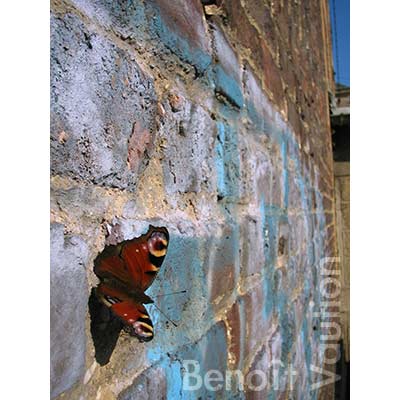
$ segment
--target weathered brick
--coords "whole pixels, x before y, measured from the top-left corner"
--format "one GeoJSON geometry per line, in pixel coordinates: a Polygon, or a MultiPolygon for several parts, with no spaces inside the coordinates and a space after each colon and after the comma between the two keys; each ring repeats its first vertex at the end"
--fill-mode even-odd
{"type": "Polygon", "coordinates": [[[271,334],[268,336],[267,341],[271,356],[272,361],[277,363],[278,365],[281,360],[282,350],[282,337],[279,328],[272,328],[271,330],[271,334]]]}
{"type": "Polygon", "coordinates": [[[206,276],[209,286],[210,299],[211,303],[219,303],[224,299],[230,296],[236,284],[239,273],[239,236],[238,227],[232,226],[226,226],[219,237],[212,238],[210,241],[208,260],[205,266],[206,270],[206,276]]]}
{"type": "MultiPolygon", "coordinates": [[[[251,203],[257,206],[263,198],[265,200],[278,195],[271,196],[270,190],[271,180],[274,173],[273,162],[271,155],[266,151],[264,146],[259,145],[258,140],[253,141],[252,138],[239,136],[240,168],[239,195],[240,202],[244,204],[251,203]]],[[[265,137],[264,145],[267,144],[268,139],[265,137]]],[[[257,213],[257,210],[254,210],[253,214],[257,213]]],[[[282,192],[280,189],[279,194],[282,192]]]]}
{"type": "Polygon", "coordinates": [[[133,127],[137,123],[148,132],[146,142],[152,143],[155,126],[155,95],[152,79],[145,75],[129,54],[105,38],[88,29],[77,16],[66,14],[62,17],[51,17],[51,95],[51,169],[53,174],[60,174],[108,186],[133,189],[139,174],[146,163],[151,152],[142,151],[136,156],[133,164],[128,143],[133,127]],[[65,132],[65,140],[59,141],[61,132],[65,132]]]}
{"type": "Polygon", "coordinates": [[[244,358],[251,358],[257,348],[263,339],[265,339],[265,333],[267,329],[267,325],[268,321],[265,312],[265,297],[262,284],[260,282],[243,296],[244,306],[244,314],[246,317],[246,330],[244,348],[244,358]]]}
{"type": "MultiPolygon", "coordinates": [[[[270,138],[281,134],[281,127],[279,122],[281,118],[263,90],[262,86],[262,82],[256,75],[252,68],[247,64],[245,64],[244,77],[244,85],[246,101],[247,116],[250,120],[252,129],[257,134],[265,134],[270,138]]],[[[264,142],[269,148],[269,142],[264,138],[264,142]]]]}
{"type": "Polygon", "coordinates": [[[278,35],[279,30],[271,11],[269,7],[267,7],[264,0],[249,0],[245,3],[247,11],[255,21],[257,24],[261,33],[268,43],[274,48],[278,48],[278,35]]]}
{"type": "Polygon", "coordinates": [[[236,38],[241,45],[246,48],[246,47],[252,51],[252,59],[257,60],[261,60],[260,43],[260,39],[257,31],[253,25],[250,22],[245,9],[242,6],[240,0],[233,0],[231,1],[224,1],[222,7],[223,7],[228,19],[230,28],[235,32],[236,38]]]}
{"type": "Polygon", "coordinates": [[[288,120],[292,127],[293,127],[293,131],[297,138],[301,138],[301,137],[303,131],[303,127],[299,114],[297,105],[290,100],[286,103],[288,104],[288,120]]]}
{"type": "Polygon", "coordinates": [[[137,399],[150,400],[161,400],[167,398],[167,384],[166,380],[165,373],[162,368],[151,368],[143,373],[138,377],[134,381],[131,385],[118,395],[118,400],[133,400],[137,399]]]}
{"type": "Polygon", "coordinates": [[[296,74],[296,69],[293,63],[293,58],[291,50],[284,46],[280,46],[278,49],[279,57],[278,62],[278,66],[281,71],[282,76],[285,87],[285,91],[288,97],[293,99],[295,95],[295,88],[299,85],[298,80],[296,74]]]}
{"type": "Polygon", "coordinates": [[[253,276],[254,274],[261,273],[265,263],[264,250],[264,240],[262,228],[262,221],[255,219],[254,217],[246,216],[241,220],[240,227],[240,236],[241,240],[240,253],[240,271],[242,279],[253,276]]]}
{"type": "Polygon", "coordinates": [[[131,136],[128,142],[128,163],[131,170],[137,171],[139,167],[141,161],[144,157],[146,151],[149,151],[149,146],[151,138],[150,132],[146,129],[141,126],[140,120],[134,124],[131,136]]]}
{"type": "Polygon", "coordinates": [[[268,346],[263,345],[256,355],[246,375],[245,381],[246,385],[245,389],[246,399],[263,400],[268,398],[268,394],[273,390],[272,379],[271,357],[268,346]]]}
{"type": "MultiPolygon", "coordinates": [[[[180,351],[183,360],[191,360],[199,362],[200,369],[199,373],[202,379],[209,370],[219,370],[224,376],[227,366],[227,336],[224,322],[220,321],[211,327],[201,338],[197,343],[184,346],[180,351]]],[[[183,399],[189,395],[193,398],[222,398],[226,393],[223,386],[221,390],[211,391],[208,390],[204,384],[197,390],[187,391],[181,390],[183,399]]],[[[176,383],[171,383],[171,385],[177,386],[176,383]]],[[[215,387],[216,383],[212,383],[212,386],[215,387]]],[[[182,372],[186,371],[182,367],[182,372]]]]}
{"type": "Polygon", "coordinates": [[[117,2],[105,0],[71,0],[71,3],[81,12],[91,20],[95,21],[100,25],[108,30],[111,30],[124,40],[130,38],[138,39],[138,35],[143,27],[143,21],[145,20],[146,16],[144,7],[141,1],[121,2],[117,2]]]}
{"type": "Polygon", "coordinates": [[[216,91],[224,95],[233,103],[238,107],[243,107],[243,98],[241,86],[241,67],[237,56],[228,41],[225,35],[217,24],[213,22],[212,27],[213,41],[215,50],[216,64],[215,69],[216,91]]]}
{"type": "Polygon", "coordinates": [[[285,203],[286,189],[287,191],[284,172],[284,154],[282,154],[282,147],[276,144],[272,144],[270,149],[271,157],[271,169],[268,196],[265,200],[270,204],[283,209],[286,205],[285,203]]]}
{"type": "Polygon", "coordinates": [[[194,65],[198,71],[203,72],[211,64],[211,50],[210,39],[206,27],[202,4],[197,0],[180,0],[176,1],[162,0],[152,0],[147,3],[155,5],[158,10],[154,26],[158,34],[161,41],[165,43],[170,50],[178,55],[181,59],[194,65]]]}
{"type": "MultiPolygon", "coordinates": [[[[197,193],[203,190],[210,192],[215,192],[216,188],[217,171],[215,171],[212,146],[215,140],[216,128],[215,123],[204,109],[200,106],[189,101],[180,93],[176,90],[174,97],[179,96],[179,111],[175,108],[176,111],[167,112],[164,118],[164,123],[159,133],[160,137],[163,142],[168,144],[164,151],[163,168],[164,180],[167,193],[171,194],[176,193],[186,193],[193,192],[197,193]]],[[[176,103],[173,107],[177,107],[176,103]]]]}
{"type": "Polygon", "coordinates": [[[50,337],[51,353],[51,394],[52,398],[67,390],[83,377],[85,364],[86,346],[85,320],[88,296],[85,266],[88,259],[88,246],[82,239],[76,236],[64,236],[64,227],[59,224],[51,224],[51,259],[50,282],[51,286],[50,301],[51,305],[50,316],[51,333],[50,337]]]}
{"type": "Polygon", "coordinates": [[[264,73],[263,80],[265,85],[269,90],[272,93],[274,101],[277,105],[279,109],[285,111],[286,106],[285,103],[285,96],[284,92],[281,78],[281,74],[278,68],[275,63],[271,53],[263,40],[260,44],[261,48],[261,53],[262,53],[260,61],[264,73]]]}
{"type": "Polygon", "coordinates": [[[239,193],[240,167],[240,158],[238,144],[238,133],[235,126],[229,125],[218,120],[217,127],[217,139],[215,142],[215,165],[217,177],[217,184],[218,196],[232,202],[237,200],[239,193]]]}
{"type": "Polygon", "coordinates": [[[234,370],[240,368],[243,360],[243,345],[245,334],[245,326],[246,322],[244,318],[242,319],[243,312],[240,311],[243,307],[243,300],[239,297],[228,311],[227,310],[226,316],[227,330],[229,331],[228,340],[228,363],[230,368],[234,370]]]}

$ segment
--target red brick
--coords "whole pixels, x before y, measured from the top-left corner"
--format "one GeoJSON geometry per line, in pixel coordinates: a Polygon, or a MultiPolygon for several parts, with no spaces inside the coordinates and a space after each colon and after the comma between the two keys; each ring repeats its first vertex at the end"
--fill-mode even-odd
{"type": "Polygon", "coordinates": [[[325,251],[325,256],[329,257],[333,257],[336,256],[334,246],[335,246],[336,234],[336,226],[332,226],[327,227],[326,230],[325,251]]]}
{"type": "Polygon", "coordinates": [[[275,19],[276,23],[279,28],[280,37],[283,38],[285,44],[289,44],[289,35],[290,31],[289,28],[292,22],[291,23],[291,18],[288,13],[289,9],[288,5],[288,1],[286,0],[286,4],[282,4],[281,2],[274,2],[274,6],[276,6],[276,10],[273,18],[275,19]]]}
{"type": "Polygon", "coordinates": [[[271,47],[276,48],[278,47],[278,38],[279,32],[274,18],[269,8],[265,4],[264,0],[248,0],[246,3],[246,8],[249,13],[256,22],[261,31],[263,36],[271,47]]]}
{"type": "Polygon", "coordinates": [[[260,39],[257,31],[251,24],[249,20],[246,12],[243,8],[241,4],[240,0],[232,0],[230,1],[224,1],[223,6],[228,19],[230,28],[236,35],[238,41],[243,47],[248,48],[252,50],[252,58],[256,61],[261,59],[261,55],[259,43],[260,39]]]}
{"type": "Polygon", "coordinates": [[[239,272],[239,247],[237,233],[229,226],[224,229],[221,236],[213,239],[210,245],[209,263],[207,266],[206,276],[209,283],[210,299],[212,303],[217,302],[217,305],[230,296],[236,285],[239,272]]]}
{"type": "Polygon", "coordinates": [[[246,318],[246,330],[244,348],[244,358],[249,358],[255,351],[257,347],[265,337],[267,326],[267,322],[263,315],[265,293],[261,284],[260,282],[243,296],[244,306],[244,314],[246,318]]]}
{"type": "Polygon", "coordinates": [[[276,65],[274,61],[271,53],[264,42],[261,40],[261,54],[262,52],[261,63],[262,69],[264,73],[263,80],[265,85],[269,90],[272,94],[275,102],[278,106],[280,110],[284,109],[285,100],[285,96],[282,84],[281,77],[281,73],[276,65]]]}
{"type": "Polygon", "coordinates": [[[295,95],[295,89],[298,85],[298,81],[296,75],[296,68],[294,67],[293,60],[290,49],[283,45],[278,48],[279,54],[278,67],[280,68],[283,80],[286,86],[286,91],[288,95],[293,99],[295,95]]]}
{"type": "Polygon", "coordinates": [[[211,53],[210,43],[205,24],[205,19],[203,13],[203,6],[199,0],[151,0],[159,6],[162,15],[171,29],[179,32],[194,46],[199,48],[207,53],[211,53]]]}
{"type": "Polygon", "coordinates": [[[148,129],[145,128],[139,120],[134,124],[132,133],[128,143],[128,164],[130,169],[136,172],[138,171],[141,162],[147,150],[149,150],[151,143],[151,135],[148,129]]]}
{"type": "Polygon", "coordinates": [[[294,104],[290,99],[288,102],[288,119],[290,124],[293,128],[295,136],[300,139],[303,128],[302,123],[300,119],[296,104],[294,104]]]}
{"type": "Polygon", "coordinates": [[[240,368],[242,359],[241,348],[242,348],[241,343],[244,337],[245,321],[241,320],[241,314],[240,309],[242,306],[242,302],[239,297],[227,312],[226,317],[227,330],[229,331],[228,340],[228,350],[230,357],[228,356],[229,367],[232,369],[236,369],[240,368]]]}
{"type": "MultiPolygon", "coordinates": [[[[324,194],[322,199],[323,207],[325,211],[329,211],[333,212],[334,210],[334,205],[333,198],[331,197],[329,197],[325,194],[324,194]]],[[[333,220],[329,219],[330,223],[332,223],[332,221],[333,220]]]]}

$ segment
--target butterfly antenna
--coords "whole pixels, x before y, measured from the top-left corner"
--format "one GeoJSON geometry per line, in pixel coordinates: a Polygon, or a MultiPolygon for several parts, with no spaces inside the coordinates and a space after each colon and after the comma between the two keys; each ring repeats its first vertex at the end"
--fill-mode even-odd
{"type": "Polygon", "coordinates": [[[169,321],[176,327],[178,327],[178,325],[167,316],[155,303],[153,303],[154,307],[169,321]]]}
{"type": "Polygon", "coordinates": [[[165,296],[179,294],[188,292],[186,291],[188,290],[183,290],[181,291],[175,292],[164,294],[157,295],[155,296],[151,296],[154,297],[160,297],[165,296]]]}

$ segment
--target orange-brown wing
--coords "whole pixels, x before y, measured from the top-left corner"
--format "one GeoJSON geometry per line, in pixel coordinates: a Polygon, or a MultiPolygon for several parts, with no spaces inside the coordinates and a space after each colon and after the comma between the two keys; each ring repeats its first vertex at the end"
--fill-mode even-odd
{"type": "Polygon", "coordinates": [[[168,230],[164,227],[157,228],[150,226],[149,231],[144,235],[136,239],[125,242],[122,248],[121,257],[126,264],[136,290],[143,293],[151,284],[155,278],[161,266],[167,251],[169,240],[169,235],[168,230]]]}
{"type": "Polygon", "coordinates": [[[122,246],[120,243],[119,245],[115,245],[107,246],[101,254],[95,259],[94,264],[94,271],[97,276],[102,279],[116,279],[129,287],[132,285],[132,280],[126,263],[121,256],[122,246]]]}
{"type": "Polygon", "coordinates": [[[142,293],[150,286],[158,272],[165,257],[169,240],[169,235],[168,230],[164,227],[157,228],[150,226],[148,232],[138,238],[133,239],[117,245],[107,246],[103,252],[96,258],[94,271],[99,278],[104,279],[113,279],[122,282],[127,288],[139,293],[142,293]]]}
{"type": "Polygon", "coordinates": [[[105,283],[100,283],[96,290],[98,298],[111,309],[114,315],[118,317],[121,320],[131,336],[136,336],[141,341],[150,341],[153,337],[153,324],[146,309],[143,305],[129,297],[124,291],[113,287],[105,283]]]}

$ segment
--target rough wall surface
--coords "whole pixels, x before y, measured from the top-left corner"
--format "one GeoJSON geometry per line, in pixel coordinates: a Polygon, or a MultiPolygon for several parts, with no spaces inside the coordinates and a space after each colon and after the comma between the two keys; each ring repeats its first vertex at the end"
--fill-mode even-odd
{"type": "Polygon", "coordinates": [[[328,91],[331,86],[326,1],[243,1],[155,0],[110,1],[104,0],[53,0],[51,7],[51,128],[52,313],[52,397],[75,399],[203,399],[208,398],[313,399],[321,395],[314,385],[327,357],[319,318],[312,315],[324,301],[320,288],[323,276],[321,259],[335,256],[332,161],[329,122],[328,91]],[[91,290],[98,282],[93,272],[93,261],[107,243],[128,240],[145,232],[150,224],[168,227],[171,236],[168,253],[158,277],[147,293],[151,296],[187,289],[184,295],[161,297],[158,306],[179,325],[176,329],[151,304],[148,308],[155,327],[155,338],[143,344],[121,332],[108,362],[101,366],[95,358],[88,303],[91,290]],[[240,370],[246,379],[243,390],[236,384],[213,391],[203,385],[195,391],[185,390],[183,378],[186,360],[197,360],[202,378],[209,369],[224,371],[240,370]],[[264,371],[268,383],[259,391],[253,389],[259,385],[254,371],[264,371]],[[297,372],[291,381],[287,373],[289,364],[297,372]]]}
{"type": "Polygon", "coordinates": [[[335,197],[336,215],[337,236],[338,254],[340,258],[341,274],[341,314],[342,334],[344,345],[344,355],[347,362],[350,360],[350,162],[334,162],[335,197]]]}

